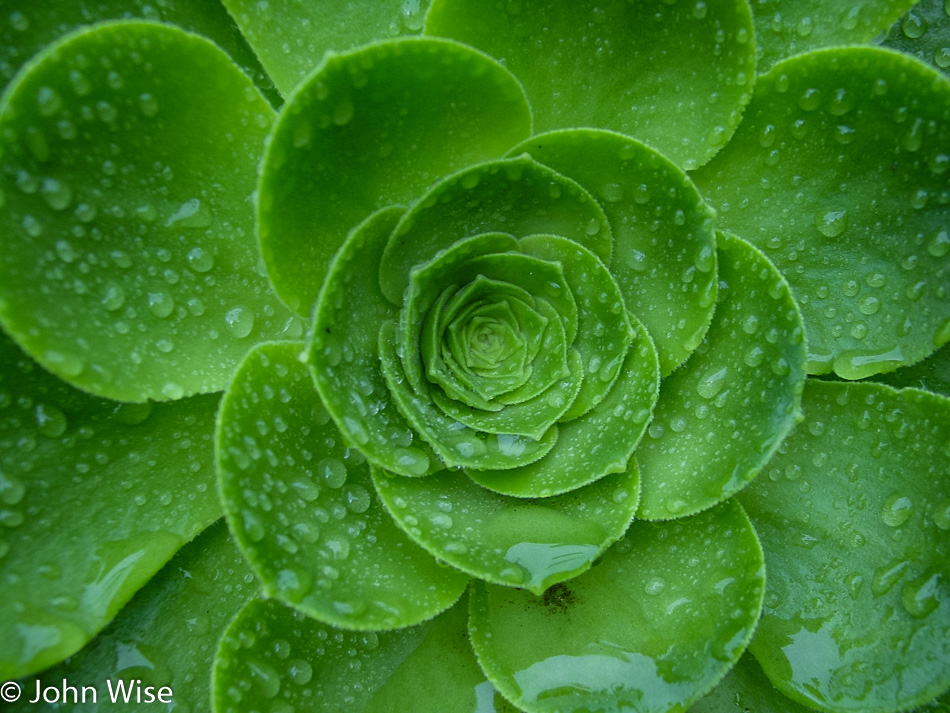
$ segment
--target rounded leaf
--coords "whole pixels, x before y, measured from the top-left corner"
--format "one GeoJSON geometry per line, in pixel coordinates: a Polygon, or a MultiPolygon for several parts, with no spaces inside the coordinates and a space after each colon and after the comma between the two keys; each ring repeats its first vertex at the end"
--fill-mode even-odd
{"type": "Polygon", "coordinates": [[[437,252],[448,248],[462,238],[497,231],[519,238],[536,233],[548,233],[566,237],[587,247],[609,266],[612,247],[612,237],[608,221],[597,201],[577,183],[536,162],[528,155],[474,166],[443,180],[421,197],[402,219],[391,237],[380,266],[380,284],[385,295],[397,305],[402,304],[404,290],[409,285],[411,268],[435,257],[437,252]]]}
{"type": "Polygon", "coordinates": [[[755,94],[736,136],[715,160],[692,176],[720,213],[720,224],[762,249],[788,280],[805,319],[810,374],[834,373],[851,381],[920,361],[950,339],[950,294],[945,288],[950,260],[950,236],[948,232],[950,175],[950,82],[933,70],[909,57],[877,48],[848,48],[813,52],[780,63],[757,82],[755,94]]]}
{"type": "Polygon", "coordinates": [[[892,713],[924,703],[950,686],[950,580],[950,399],[913,389],[898,391],[882,385],[808,381],[803,397],[804,419],[761,476],[739,495],[760,534],[767,556],[769,578],[762,621],[750,649],[776,687],[810,708],[833,712],[892,713]]]}
{"type": "Polygon", "coordinates": [[[719,295],[713,322],[703,342],[688,362],[661,383],[657,410],[637,455],[644,477],[642,503],[638,516],[645,519],[668,519],[698,512],[726,499],[747,485],[760,471],[795,425],[804,385],[806,352],[801,315],[784,279],[758,250],[734,236],[719,234],[719,295]]]}
{"type": "Polygon", "coordinates": [[[157,23],[119,22],[80,31],[48,47],[20,73],[0,101],[0,321],[17,342],[49,370],[75,386],[95,394],[126,401],[165,400],[222,389],[239,359],[257,340],[302,334],[302,325],[280,306],[264,277],[257,273],[250,197],[256,182],[255,164],[274,114],[268,103],[226,55],[206,39],[157,23]]]}
{"type": "Polygon", "coordinates": [[[118,404],[73,389],[35,364],[0,331],[0,579],[3,583],[0,613],[0,679],[7,680],[38,671],[75,653],[95,636],[180,547],[216,519],[221,513],[214,487],[212,444],[217,395],[204,395],[168,404],[118,404]]]}
{"type": "Polygon", "coordinates": [[[563,4],[531,0],[486,5],[478,0],[433,0],[426,20],[425,33],[458,39],[500,59],[524,84],[532,103],[536,131],[582,126],[610,129],[633,136],[655,147],[689,170],[703,164],[729,139],[750,96],[755,76],[755,45],[751,13],[747,2],[734,0],[671,3],[580,0],[563,4]]]}
{"type": "Polygon", "coordinates": [[[379,362],[378,335],[384,321],[395,319],[399,313],[380,291],[375,276],[388,237],[403,212],[401,208],[391,207],[374,214],[351,232],[330,265],[315,311],[307,362],[325,405],[347,443],[359,449],[374,464],[405,476],[420,476],[440,470],[438,458],[425,441],[417,436],[395,404],[384,379],[379,362]]]}
{"type": "Polygon", "coordinates": [[[628,310],[645,323],[655,341],[660,357],[662,375],[667,375],[686,360],[699,343],[710,322],[715,304],[716,286],[716,258],[713,213],[685,173],[662,155],[632,138],[608,131],[584,129],[572,129],[533,136],[510,151],[510,155],[528,153],[536,160],[577,181],[598,198],[609,221],[615,239],[610,271],[620,288],[628,310]]]}
{"type": "Polygon", "coordinates": [[[407,479],[373,469],[373,479],[381,499],[400,527],[436,557],[482,580],[526,589],[539,594],[552,585],[586,571],[608,546],[621,537],[632,519],[638,502],[639,476],[635,461],[625,471],[603,478],[596,483],[559,496],[536,500],[517,500],[488,490],[474,483],[463,472],[446,470],[424,479],[407,479]]]}
{"type": "Polygon", "coordinates": [[[259,238],[265,265],[279,295],[293,310],[306,315],[317,297],[324,272],[351,228],[379,209],[415,199],[438,178],[474,163],[497,157],[530,133],[530,114],[521,86],[506,69],[485,55],[450,40],[405,38],[374,44],[348,53],[327,55],[317,71],[290,96],[275,127],[263,160],[258,203],[259,238]]]}
{"type": "Polygon", "coordinates": [[[528,713],[583,710],[598,713],[629,709],[644,713],[665,713],[686,708],[716,684],[741,655],[751,637],[761,609],[764,580],[762,552],[755,534],[742,509],[733,500],[689,519],[659,524],[635,522],[623,540],[609,550],[597,565],[582,576],[548,589],[543,596],[477,582],[472,587],[470,629],[476,655],[489,678],[503,695],[528,713]]]}
{"type": "Polygon", "coordinates": [[[266,706],[275,711],[309,710],[381,713],[408,711],[415,713],[469,713],[480,710],[515,713],[486,680],[478,666],[467,637],[467,597],[432,621],[395,631],[357,633],[337,630],[273,601],[253,600],[240,612],[222,638],[213,673],[213,700],[216,713],[242,713],[266,706]]]}
{"type": "MultiPolygon", "coordinates": [[[[209,700],[211,677],[202,674],[210,670],[219,640],[235,613],[257,593],[257,583],[238,552],[223,521],[218,521],[181,549],[118,614],[113,622],[83,649],[58,666],[45,670],[38,678],[21,681],[23,694],[17,703],[4,703],[4,711],[19,713],[71,710],[133,710],[148,705],[146,691],[163,698],[177,709],[201,709],[209,700]],[[32,703],[38,686],[48,692],[36,704],[32,703]],[[113,694],[118,703],[111,705],[113,694]],[[75,694],[79,704],[72,702],[75,694]]],[[[42,626],[36,630],[36,636],[42,635],[42,626]]],[[[157,709],[165,707],[153,701],[157,709]]]]}
{"type": "Polygon", "coordinates": [[[219,485],[226,516],[237,541],[259,579],[267,596],[275,597],[317,619],[350,629],[387,629],[411,625],[434,616],[459,598],[468,578],[437,563],[428,553],[413,544],[395,525],[375,498],[366,458],[357,450],[345,446],[298,356],[304,345],[295,343],[269,343],[257,347],[244,359],[222,403],[218,424],[217,452],[219,485]]]}

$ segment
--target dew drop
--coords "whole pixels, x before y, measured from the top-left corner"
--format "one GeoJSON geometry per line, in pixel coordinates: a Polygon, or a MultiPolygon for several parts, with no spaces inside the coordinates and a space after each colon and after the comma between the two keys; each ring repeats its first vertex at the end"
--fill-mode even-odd
{"type": "Polygon", "coordinates": [[[837,237],[844,233],[848,224],[847,211],[835,211],[819,212],[815,214],[814,223],[820,233],[826,237],[833,238],[837,237]]]}
{"type": "Polygon", "coordinates": [[[228,329],[233,336],[237,338],[245,338],[252,332],[255,319],[253,311],[247,307],[237,306],[228,311],[225,315],[225,319],[228,329]]]}

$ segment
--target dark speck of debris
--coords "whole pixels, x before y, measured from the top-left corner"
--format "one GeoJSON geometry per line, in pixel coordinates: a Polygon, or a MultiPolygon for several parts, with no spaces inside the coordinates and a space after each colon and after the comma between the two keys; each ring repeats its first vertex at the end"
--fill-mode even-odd
{"type": "Polygon", "coordinates": [[[551,610],[556,613],[565,613],[572,605],[576,603],[576,595],[563,583],[557,583],[549,588],[543,593],[541,602],[543,606],[551,610]]]}

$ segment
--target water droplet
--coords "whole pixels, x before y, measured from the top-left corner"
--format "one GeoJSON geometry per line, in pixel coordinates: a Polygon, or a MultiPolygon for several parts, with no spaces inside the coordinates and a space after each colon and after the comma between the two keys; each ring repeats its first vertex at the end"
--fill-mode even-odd
{"type": "Polygon", "coordinates": [[[887,498],[882,506],[881,517],[885,524],[892,527],[898,527],[906,523],[913,513],[913,503],[909,497],[894,493],[887,498]]]}
{"type": "Polygon", "coordinates": [[[52,438],[57,438],[63,435],[67,426],[67,419],[64,413],[56,407],[50,405],[40,404],[35,407],[34,413],[35,419],[41,433],[45,436],[52,438]]]}
{"type": "Polygon", "coordinates": [[[187,260],[190,268],[194,271],[200,273],[208,272],[213,266],[214,262],[214,255],[209,251],[199,246],[191,249],[187,255],[187,260]]]}
{"type": "Polygon", "coordinates": [[[225,316],[225,320],[229,330],[232,335],[237,338],[245,338],[252,332],[254,325],[255,318],[252,310],[246,307],[238,306],[228,311],[225,316]]]}
{"type": "Polygon", "coordinates": [[[149,292],[147,296],[149,310],[157,317],[162,319],[168,317],[174,309],[174,299],[167,293],[161,291],[157,292],[149,292]]]}
{"type": "Polygon", "coordinates": [[[941,584],[944,574],[937,572],[935,573],[928,573],[906,583],[902,590],[902,603],[905,609],[913,618],[922,619],[930,615],[939,606],[944,588],[941,584]]]}
{"type": "Polygon", "coordinates": [[[723,367],[709,371],[699,382],[696,388],[699,395],[706,399],[711,399],[717,396],[721,392],[725,385],[729,370],[728,365],[723,367]]]}
{"type": "Polygon", "coordinates": [[[334,458],[325,458],[318,463],[317,471],[328,487],[335,489],[342,487],[345,483],[347,478],[347,473],[346,468],[342,462],[334,458]]]}
{"type": "Polygon", "coordinates": [[[833,238],[837,237],[844,233],[848,226],[847,211],[835,211],[819,212],[815,214],[814,223],[820,233],[826,237],[833,238]]]}
{"type": "Polygon", "coordinates": [[[922,17],[912,11],[907,13],[901,21],[901,29],[904,35],[910,39],[917,39],[923,36],[927,30],[927,26],[922,17]]]}
{"type": "Polygon", "coordinates": [[[154,96],[147,92],[141,94],[139,97],[139,102],[140,110],[145,117],[154,117],[158,111],[158,104],[154,96]]]}
{"type": "Polygon", "coordinates": [[[343,126],[349,123],[352,119],[355,112],[355,108],[352,102],[348,100],[345,100],[338,103],[334,108],[332,114],[332,122],[338,126],[343,126]]]}

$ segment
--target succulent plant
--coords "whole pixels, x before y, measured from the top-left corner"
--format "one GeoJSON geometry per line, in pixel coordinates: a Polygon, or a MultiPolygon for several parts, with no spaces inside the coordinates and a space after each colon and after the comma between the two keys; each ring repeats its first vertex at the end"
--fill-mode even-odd
{"type": "Polygon", "coordinates": [[[950,12],[940,1],[885,0],[825,4],[774,0],[412,2],[111,0],[50,6],[7,0],[0,9],[0,405],[0,681],[10,709],[161,706],[195,712],[412,711],[871,713],[946,709],[950,684],[950,188],[950,48],[944,47],[950,12]]]}

